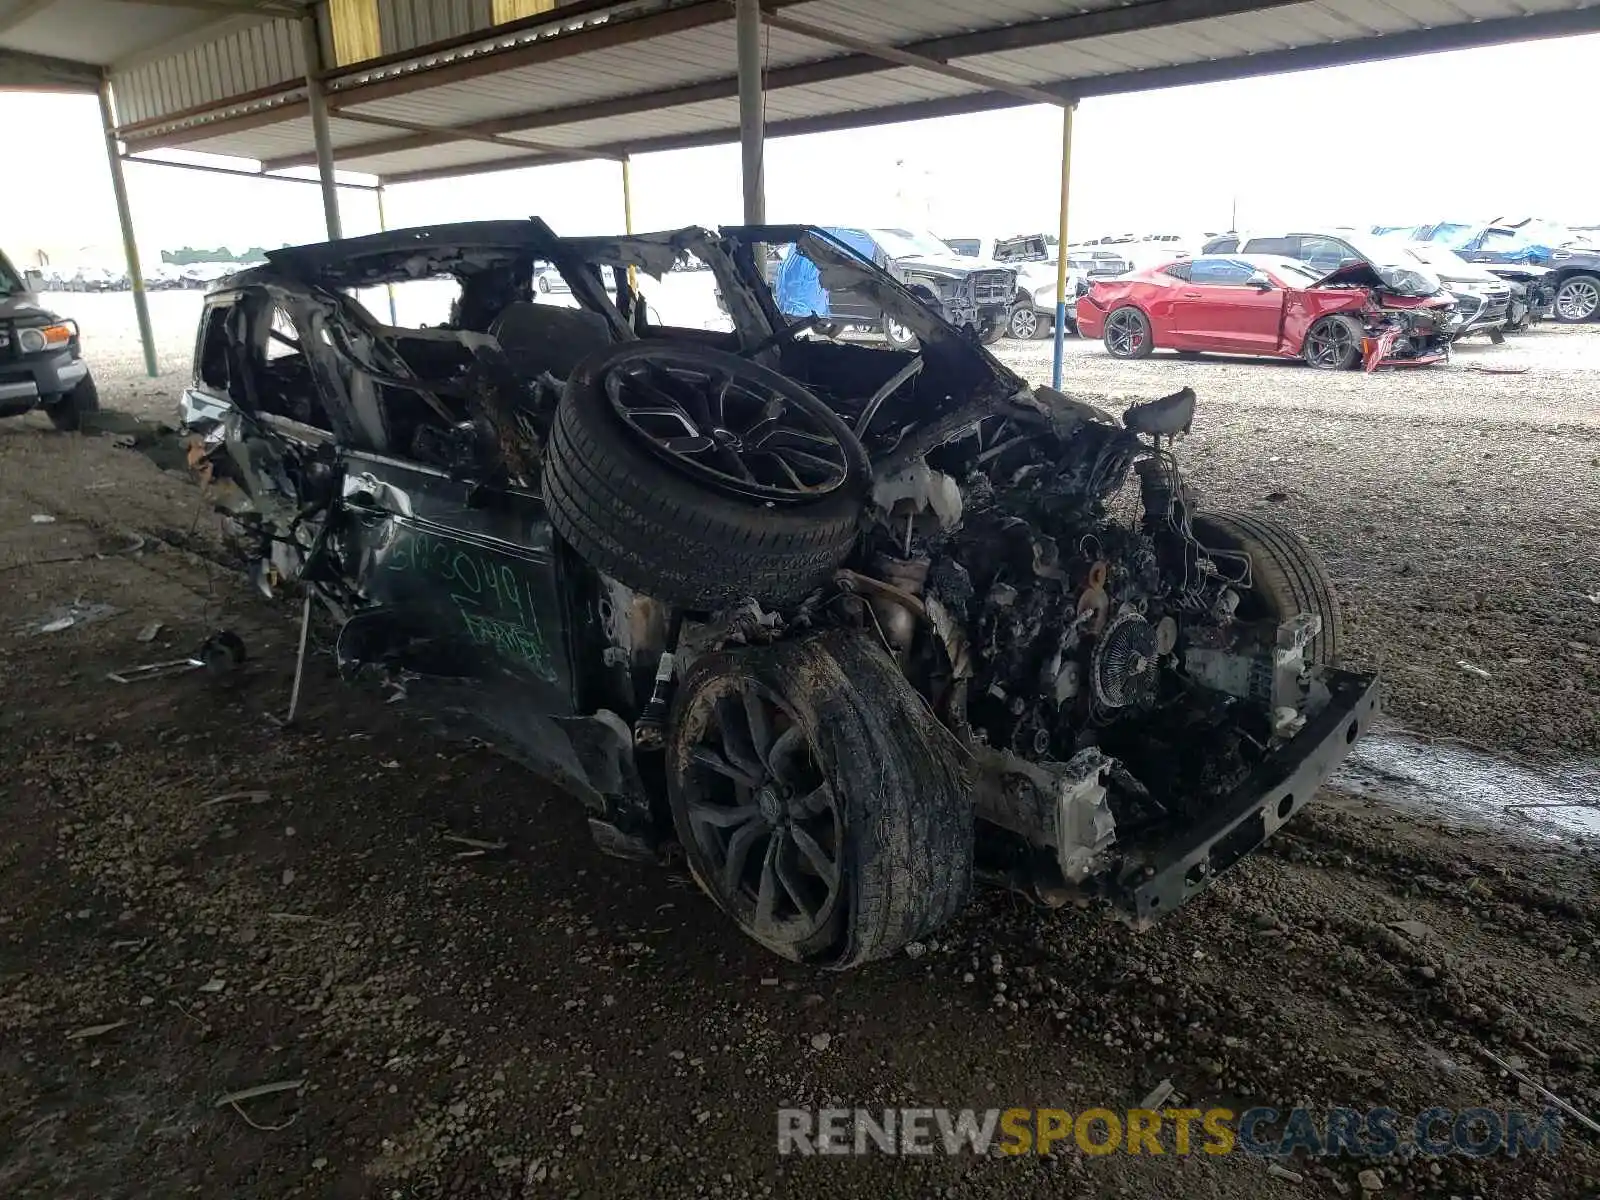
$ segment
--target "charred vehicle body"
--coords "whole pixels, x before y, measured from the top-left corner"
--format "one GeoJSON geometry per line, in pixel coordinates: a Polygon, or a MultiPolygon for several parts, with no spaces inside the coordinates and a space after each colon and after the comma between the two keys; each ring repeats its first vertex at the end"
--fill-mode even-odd
{"type": "Polygon", "coordinates": [[[680,847],[701,887],[749,935],[784,956],[842,967],[883,956],[939,927],[962,906],[975,879],[998,882],[1051,906],[1087,892],[1138,924],[1176,908],[1294,816],[1374,717],[1376,678],[1338,669],[1339,608],[1319,559],[1289,531],[1256,516],[1199,510],[1172,453],[1195,416],[1192,391],[1133,407],[1119,421],[1089,404],[1022,382],[893,278],[815,227],[761,227],[604,239],[560,239],[538,220],[432,227],[277,252],[208,298],[183,415],[201,465],[267,590],[307,588],[337,620],[341,673],[403,684],[406,706],[480,737],[561,782],[580,799],[603,849],[640,856],[680,847]],[[832,340],[780,311],[758,265],[771,245],[811,260],[826,286],[857,288],[916,334],[915,352],[832,340]],[[689,253],[713,270],[734,322],[729,333],[654,326],[627,275],[660,276],[689,253]],[[453,276],[461,288],[449,323],[403,330],[378,323],[352,295],[384,280],[453,276]],[[533,261],[549,260],[572,286],[576,308],[534,303],[533,261]]]}

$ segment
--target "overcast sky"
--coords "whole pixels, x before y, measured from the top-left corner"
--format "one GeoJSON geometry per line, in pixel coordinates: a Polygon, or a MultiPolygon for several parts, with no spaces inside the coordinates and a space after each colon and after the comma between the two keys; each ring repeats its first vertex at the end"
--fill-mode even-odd
{"type": "MultiPolygon", "coordinates": [[[[1087,101],[1077,112],[1071,238],[1121,231],[1194,233],[1226,229],[1236,200],[1240,225],[1401,223],[1527,214],[1575,223],[1600,223],[1600,154],[1595,153],[1595,80],[1600,71],[1600,34],[1087,101]]],[[[1054,108],[1025,109],[774,141],[767,148],[768,217],[822,223],[921,225],[946,236],[1002,235],[1055,228],[1061,118],[1054,108]]],[[[119,259],[117,229],[94,98],[0,93],[0,125],[12,146],[38,145],[20,176],[15,160],[0,182],[0,241],[18,261],[40,246],[87,261],[119,259]]],[[[188,171],[133,165],[127,172],[142,253],[153,263],[159,248],[309,242],[322,237],[320,199],[314,186],[225,179],[188,171]]],[[[391,188],[386,201],[390,226],[539,213],[564,234],[603,233],[621,230],[620,170],[614,162],[565,165],[391,188]]],[[[639,157],[632,168],[636,229],[736,222],[740,214],[738,148],[732,146],[639,157]]],[[[341,207],[347,235],[378,226],[372,194],[346,190],[341,207]]]]}

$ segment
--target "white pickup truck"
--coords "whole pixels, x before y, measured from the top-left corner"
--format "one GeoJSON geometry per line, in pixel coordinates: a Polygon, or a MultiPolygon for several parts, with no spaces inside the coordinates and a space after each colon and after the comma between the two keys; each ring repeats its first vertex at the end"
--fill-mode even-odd
{"type": "MultiPolygon", "coordinates": [[[[1056,307],[1057,259],[1056,247],[1048,243],[1042,234],[997,239],[955,238],[944,239],[958,254],[991,259],[1017,270],[1017,288],[1006,326],[1006,336],[1022,340],[1041,338],[1052,334],[1056,307]]],[[[1066,310],[1067,332],[1076,335],[1075,300],[1087,291],[1091,264],[1069,253],[1066,310]]]]}

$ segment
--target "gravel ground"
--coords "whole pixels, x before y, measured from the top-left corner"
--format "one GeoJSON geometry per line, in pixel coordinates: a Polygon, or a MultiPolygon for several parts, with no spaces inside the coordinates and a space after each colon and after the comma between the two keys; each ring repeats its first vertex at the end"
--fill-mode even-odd
{"type": "MultiPolygon", "coordinates": [[[[1,805],[10,830],[0,854],[0,1188],[4,1196],[1005,1196],[1358,1197],[1375,1180],[1383,1197],[1592,1197],[1600,1192],[1600,1151],[1572,1124],[1556,1158],[1296,1162],[1293,1183],[1244,1155],[824,1161],[775,1156],[778,1105],[1130,1107],[1166,1078],[1191,1106],[1534,1107],[1480,1052],[1487,1045],[1590,1114],[1600,1112],[1600,857],[1593,837],[1533,841],[1329,789],[1286,833],[1152,932],[1134,936],[1085,909],[1047,915],[987,893],[923,953],[839,977],[773,961],[734,933],[675,866],[616,864],[593,851],[574,802],[483,749],[429,740],[394,705],[339,685],[318,629],[298,725],[282,728],[295,626],[217,564],[197,489],[105,436],[57,436],[38,416],[0,423],[1,805]],[[220,622],[244,635],[253,660],[228,678],[188,675],[119,688],[106,669],[185,653],[220,622]],[[219,1106],[227,1092],[295,1080],[302,1086],[219,1106]],[[54,634],[37,627],[74,602],[79,620],[54,634]]],[[[1546,329],[1426,373],[1343,376],[1235,361],[1111,363],[1094,346],[1070,345],[1068,389],[1115,404],[1193,384],[1202,398],[1195,434],[1179,448],[1212,505],[1271,509],[1325,552],[1346,601],[1353,658],[1384,670],[1392,714],[1417,732],[1554,764],[1597,754],[1597,636],[1600,416],[1593,407],[1600,330],[1546,329]],[[1527,364],[1520,376],[1472,372],[1468,365],[1527,364]]],[[[89,343],[108,408],[165,416],[183,371],[150,383],[111,297],[73,297],[102,302],[89,343]]],[[[186,362],[195,297],[155,295],[165,363],[186,362]]],[[[1003,343],[1001,355],[1035,380],[1048,373],[1048,346],[1003,343]]]]}

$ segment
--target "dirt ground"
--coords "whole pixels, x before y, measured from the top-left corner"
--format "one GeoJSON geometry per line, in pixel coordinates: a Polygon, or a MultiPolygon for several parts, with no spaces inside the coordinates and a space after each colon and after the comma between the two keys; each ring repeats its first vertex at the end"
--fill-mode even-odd
{"type": "MultiPolygon", "coordinates": [[[[988,892],[923,952],[840,976],[777,962],[734,933],[677,867],[616,863],[592,848],[575,802],[487,750],[428,738],[397,704],[340,685],[317,629],[298,723],[283,727],[297,625],[214,561],[213,524],[196,486],[113,437],[58,435],[38,416],[0,423],[0,1064],[0,1196],[539,1196],[1360,1197],[1363,1171],[1377,1170],[1383,1197],[1593,1197],[1600,1194],[1598,1139],[1569,1121],[1556,1157],[1296,1161],[1291,1181],[1249,1156],[781,1159],[774,1148],[778,1106],[1129,1108],[1167,1079],[1190,1107],[1540,1107],[1482,1055],[1487,1047],[1586,1113],[1600,1117],[1600,838],[1521,836],[1330,789],[1284,834],[1154,931],[1136,936],[1087,909],[1046,914],[988,892]],[[116,685],[107,670],[186,654],[220,624],[240,632],[252,655],[241,671],[116,685]],[[224,1095],[283,1082],[299,1086],[226,1103],[224,1095]]],[[[1245,361],[1110,363],[1092,346],[1071,346],[1068,389],[1116,404],[1193,383],[1202,398],[1195,433],[1179,449],[1211,504],[1272,511],[1324,551],[1345,600],[1352,660],[1384,671],[1391,720],[1427,738],[1464,740],[1560,776],[1600,753],[1600,374],[1600,330],[1547,329],[1427,373],[1338,376],[1245,361]]],[[[164,416],[181,373],[144,381],[125,335],[102,334],[95,361],[108,408],[164,416]]],[[[1048,375],[1048,344],[1002,344],[1001,354],[1036,381],[1048,375]]],[[[188,331],[163,345],[176,369],[188,331]]]]}

